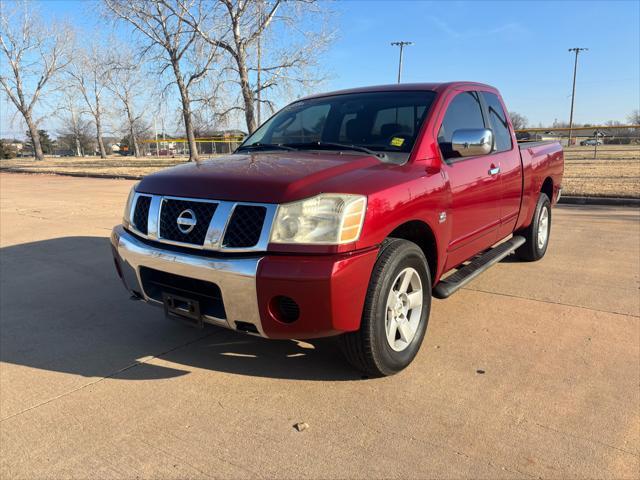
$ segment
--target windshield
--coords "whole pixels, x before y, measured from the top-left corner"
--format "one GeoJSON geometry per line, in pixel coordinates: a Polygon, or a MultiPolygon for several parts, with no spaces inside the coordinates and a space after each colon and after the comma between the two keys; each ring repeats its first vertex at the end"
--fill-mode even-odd
{"type": "Polygon", "coordinates": [[[335,95],[294,102],[277,113],[258,129],[239,147],[238,151],[258,149],[330,150],[378,153],[381,160],[397,163],[403,163],[407,161],[423,121],[427,114],[435,96],[434,91],[388,91],[384,92],[358,93],[335,95]]]}

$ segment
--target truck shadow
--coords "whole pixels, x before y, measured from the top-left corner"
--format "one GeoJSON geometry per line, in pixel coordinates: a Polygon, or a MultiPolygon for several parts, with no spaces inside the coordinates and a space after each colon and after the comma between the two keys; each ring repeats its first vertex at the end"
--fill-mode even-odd
{"type": "Polygon", "coordinates": [[[354,380],[362,377],[346,363],[332,340],[302,342],[288,341],[271,341],[212,326],[199,330],[165,319],[161,310],[139,302],[130,301],[115,272],[108,239],[99,237],[65,237],[0,248],[0,332],[0,361],[18,365],[91,377],[108,377],[132,380],[145,380],[169,378],[188,374],[193,367],[242,375],[303,380],[354,380]]]}

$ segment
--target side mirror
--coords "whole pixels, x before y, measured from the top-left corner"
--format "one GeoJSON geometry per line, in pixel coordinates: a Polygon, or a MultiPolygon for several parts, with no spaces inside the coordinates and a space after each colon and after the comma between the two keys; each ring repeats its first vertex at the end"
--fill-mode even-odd
{"type": "Polygon", "coordinates": [[[451,149],[463,157],[486,155],[492,152],[493,146],[493,134],[491,129],[460,129],[453,132],[451,145],[451,149]]]}

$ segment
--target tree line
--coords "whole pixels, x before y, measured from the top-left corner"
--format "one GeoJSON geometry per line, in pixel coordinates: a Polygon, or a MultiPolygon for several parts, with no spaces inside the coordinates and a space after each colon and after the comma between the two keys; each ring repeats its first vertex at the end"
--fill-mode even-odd
{"type": "Polygon", "coordinates": [[[141,156],[140,139],[150,134],[150,111],[159,114],[158,105],[167,105],[169,99],[178,98],[176,114],[187,139],[190,160],[198,160],[197,133],[218,125],[225,125],[239,113],[250,134],[259,125],[261,113],[273,113],[278,99],[300,95],[325,78],[317,62],[331,41],[326,7],[315,0],[286,1],[282,0],[102,0],[98,13],[105,32],[77,32],[71,25],[56,21],[45,21],[31,1],[23,0],[3,7],[0,13],[0,49],[7,67],[0,74],[0,85],[5,96],[25,122],[36,160],[42,160],[45,152],[41,125],[44,112],[58,119],[63,126],[59,136],[72,141],[72,149],[78,156],[83,153],[88,135],[93,135],[100,157],[106,158],[105,127],[108,118],[116,118],[135,156],[141,156]],[[105,36],[109,22],[118,26],[119,36],[105,36]]]}

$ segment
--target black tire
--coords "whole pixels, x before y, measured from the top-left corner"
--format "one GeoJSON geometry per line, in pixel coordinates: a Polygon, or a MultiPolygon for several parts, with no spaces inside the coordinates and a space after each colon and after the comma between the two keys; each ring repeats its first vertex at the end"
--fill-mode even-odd
{"type": "Polygon", "coordinates": [[[551,228],[551,206],[550,201],[545,193],[541,193],[538,200],[531,224],[526,228],[514,234],[524,236],[526,240],[524,244],[515,251],[518,258],[524,261],[537,261],[544,257],[548,247],[551,228]],[[547,226],[546,239],[541,247],[538,242],[539,236],[539,227],[541,219],[545,210],[547,215],[547,226]]]}
{"type": "Polygon", "coordinates": [[[431,306],[431,277],[426,259],[421,249],[414,243],[406,240],[391,238],[383,243],[371,276],[363,310],[360,329],[355,332],[349,332],[339,337],[339,344],[346,358],[353,366],[369,376],[375,377],[395,374],[409,365],[417,354],[425,335],[431,306]],[[402,351],[396,351],[391,347],[386,335],[387,307],[387,298],[399,275],[408,267],[414,268],[420,278],[423,295],[419,322],[413,338],[402,351]]]}

